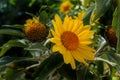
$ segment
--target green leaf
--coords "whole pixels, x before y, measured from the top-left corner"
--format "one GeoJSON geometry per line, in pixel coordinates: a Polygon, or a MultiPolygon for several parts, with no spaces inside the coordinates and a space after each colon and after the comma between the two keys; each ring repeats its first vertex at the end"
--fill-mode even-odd
{"type": "Polygon", "coordinates": [[[43,51],[50,50],[46,47],[42,45],[44,44],[38,43],[32,43],[29,47],[25,48],[25,50],[34,51],[34,52],[37,51],[41,51],[39,52],[43,51]]]}
{"type": "Polygon", "coordinates": [[[117,7],[114,12],[113,16],[112,25],[116,32],[117,39],[117,43],[116,50],[117,48],[116,52],[119,53],[120,53],[120,41],[119,43],[120,39],[120,29],[119,24],[120,26],[119,22],[119,19],[118,19],[120,16],[118,13],[118,7],[117,7]],[[119,16],[118,17],[118,15],[119,15],[119,16]]]}
{"type": "Polygon", "coordinates": [[[83,18],[83,21],[85,25],[91,24],[90,23],[90,17],[92,12],[94,8],[94,5],[93,5],[89,7],[86,12],[83,18]]]}
{"type": "Polygon", "coordinates": [[[118,54],[120,54],[120,0],[117,0],[118,4],[118,10],[116,11],[118,11],[117,15],[118,13],[117,25],[116,29],[114,30],[116,30],[117,40],[117,49],[116,49],[118,54]]]}
{"type": "MultiPolygon", "coordinates": [[[[14,63],[16,66],[21,64],[25,64],[24,65],[20,65],[25,67],[29,65],[30,67],[30,65],[38,63],[38,61],[33,58],[27,57],[16,57],[4,56],[5,57],[1,57],[0,60],[0,66],[4,66],[10,63],[14,63]]],[[[0,72],[2,71],[1,69],[0,72]]]]}
{"type": "Polygon", "coordinates": [[[10,48],[15,47],[27,47],[27,44],[22,40],[10,40],[1,47],[0,56],[3,56],[10,48]]]}
{"type": "MultiPolygon", "coordinates": [[[[119,60],[120,59],[120,54],[116,54],[116,53],[110,52],[110,53],[109,52],[107,56],[108,56],[109,59],[109,61],[115,62],[118,65],[114,66],[115,69],[117,70],[117,72],[119,72],[120,73],[120,67],[119,64],[120,64],[120,60],[119,60]]],[[[112,67],[113,67],[113,66],[112,67]]]]}
{"type": "Polygon", "coordinates": [[[119,0],[118,1],[118,6],[115,10],[113,16],[112,25],[116,32],[117,40],[116,52],[119,54],[120,54],[120,4],[119,6],[120,2],[119,0]]]}
{"type": "Polygon", "coordinates": [[[118,14],[118,8],[116,8],[113,14],[113,16],[112,25],[115,30],[117,30],[117,26],[118,14]]]}
{"type": "Polygon", "coordinates": [[[45,45],[44,47],[43,43],[40,43],[36,42],[38,43],[33,43],[30,45],[29,46],[29,47],[23,49],[28,51],[32,54],[31,55],[35,56],[34,57],[39,55],[39,56],[43,54],[44,54],[45,51],[49,51],[49,50],[45,45]]]}
{"type": "Polygon", "coordinates": [[[50,73],[58,68],[63,65],[63,60],[61,55],[56,53],[53,53],[50,57],[43,61],[40,66],[36,69],[36,71],[33,75],[34,77],[38,77],[39,80],[46,80],[46,79],[50,73]]]}
{"type": "Polygon", "coordinates": [[[39,16],[40,23],[41,22],[45,24],[47,23],[48,19],[48,15],[46,11],[42,11],[39,16]]]}
{"type": "Polygon", "coordinates": [[[24,25],[14,24],[16,25],[2,25],[2,27],[9,28],[20,29],[24,29],[24,25]]]}
{"type": "Polygon", "coordinates": [[[1,58],[0,59],[0,66],[2,66],[12,62],[14,59],[8,56],[6,56],[1,58]]]}
{"type": "Polygon", "coordinates": [[[22,37],[24,37],[24,33],[20,31],[11,29],[0,29],[0,34],[5,34],[13,36],[22,37]]]}
{"type": "Polygon", "coordinates": [[[95,0],[95,7],[92,13],[91,18],[92,23],[93,22],[100,18],[100,17],[104,15],[109,8],[111,4],[111,0],[95,0]]]}

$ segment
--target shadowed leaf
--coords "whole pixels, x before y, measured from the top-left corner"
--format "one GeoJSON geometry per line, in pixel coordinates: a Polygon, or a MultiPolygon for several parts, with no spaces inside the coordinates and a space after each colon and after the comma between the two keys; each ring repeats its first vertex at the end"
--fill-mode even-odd
{"type": "Polygon", "coordinates": [[[20,37],[24,37],[24,33],[21,32],[21,31],[10,29],[0,29],[0,34],[5,34],[15,36],[20,37]]]}
{"type": "Polygon", "coordinates": [[[10,48],[15,47],[27,47],[26,43],[25,43],[21,40],[10,40],[1,47],[0,56],[3,56],[10,48]]]}
{"type": "Polygon", "coordinates": [[[95,0],[95,7],[92,13],[91,18],[92,23],[93,22],[97,20],[99,18],[104,15],[109,8],[111,3],[111,0],[95,0]]]}

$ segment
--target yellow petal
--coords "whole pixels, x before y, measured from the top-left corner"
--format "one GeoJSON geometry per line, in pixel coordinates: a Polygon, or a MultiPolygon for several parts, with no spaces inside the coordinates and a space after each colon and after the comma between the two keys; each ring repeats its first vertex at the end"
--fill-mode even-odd
{"type": "Polygon", "coordinates": [[[75,32],[76,34],[80,34],[83,28],[83,24],[79,22],[78,26],[75,32]]]}
{"type": "Polygon", "coordinates": [[[64,49],[62,45],[60,44],[56,44],[52,47],[52,51],[55,52],[59,50],[60,53],[63,54],[62,51],[63,53],[64,49]]]}
{"type": "MultiPolygon", "coordinates": [[[[71,57],[71,61],[70,63],[72,67],[72,69],[76,69],[75,60],[74,60],[73,56],[71,57]]],[[[72,55],[72,54],[71,54],[72,55]]]]}
{"type": "Polygon", "coordinates": [[[61,53],[65,53],[63,55],[64,62],[67,64],[70,63],[71,59],[71,55],[68,51],[64,49],[64,52],[61,53]]]}
{"type": "Polygon", "coordinates": [[[55,37],[58,37],[58,39],[60,35],[58,35],[55,31],[51,30],[49,30],[53,33],[51,34],[55,37]]]}
{"type": "Polygon", "coordinates": [[[69,22],[69,18],[67,14],[64,19],[63,25],[64,23],[64,25],[67,24],[69,22]]]}
{"type": "Polygon", "coordinates": [[[81,42],[80,40],[80,46],[81,44],[84,45],[88,45],[92,43],[93,43],[93,41],[89,39],[83,39],[85,40],[81,39],[80,38],[81,42]]]}
{"type": "Polygon", "coordinates": [[[88,62],[87,64],[86,62],[82,57],[77,55],[75,51],[73,52],[72,53],[73,57],[79,62],[80,62],[86,65],[87,66],[88,66],[88,62]]]}
{"type": "Polygon", "coordinates": [[[55,52],[59,51],[59,46],[58,45],[54,45],[52,48],[52,51],[55,52]]]}
{"type": "Polygon", "coordinates": [[[71,51],[70,53],[67,49],[63,55],[64,62],[67,64],[70,63],[72,68],[73,69],[77,68],[76,67],[74,59],[71,53],[71,51]]]}
{"type": "Polygon", "coordinates": [[[73,23],[74,25],[73,20],[73,19],[67,15],[66,16],[64,20],[63,27],[65,31],[71,31],[72,27],[73,29],[73,23]]]}
{"type": "Polygon", "coordinates": [[[94,34],[94,32],[93,31],[85,30],[81,32],[78,36],[82,39],[86,39],[91,38],[94,34]]]}
{"type": "Polygon", "coordinates": [[[60,17],[56,14],[55,16],[55,20],[57,24],[57,26],[63,27],[62,26],[62,21],[60,17]]]}
{"type": "Polygon", "coordinates": [[[75,20],[74,21],[74,27],[72,28],[72,32],[76,32],[76,29],[77,31],[79,24],[80,26],[79,21],[78,19],[77,19],[75,20]]]}
{"type": "Polygon", "coordinates": [[[61,42],[59,38],[51,38],[50,41],[54,43],[60,44],[61,42]]]}
{"type": "Polygon", "coordinates": [[[93,50],[90,50],[93,48],[87,48],[87,46],[81,47],[81,45],[78,49],[79,54],[78,52],[77,54],[85,59],[92,60],[94,60],[94,55],[93,50]]]}
{"type": "Polygon", "coordinates": [[[74,25],[73,19],[72,21],[71,19],[67,25],[66,23],[66,30],[71,31],[74,25]],[[67,28],[67,26],[68,26],[68,27],[67,28]]]}
{"type": "Polygon", "coordinates": [[[54,27],[55,31],[56,34],[60,36],[60,32],[61,34],[59,27],[60,26],[57,26],[55,21],[53,20],[52,19],[52,23],[54,27]]]}

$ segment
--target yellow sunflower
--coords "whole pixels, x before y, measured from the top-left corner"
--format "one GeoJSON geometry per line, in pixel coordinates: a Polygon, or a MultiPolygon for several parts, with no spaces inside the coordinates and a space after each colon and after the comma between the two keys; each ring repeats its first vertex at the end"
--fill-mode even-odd
{"type": "Polygon", "coordinates": [[[72,5],[70,1],[69,0],[65,0],[61,3],[60,8],[60,12],[66,14],[72,9],[72,5]]]}
{"type": "Polygon", "coordinates": [[[30,19],[26,20],[25,29],[25,35],[27,38],[29,40],[33,42],[37,41],[41,41],[45,39],[48,33],[47,30],[46,26],[38,21],[37,19],[33,17],[33,19],[30,19]]]}
{"type": "Polygon", "coordinates": [[[52,49],[53,52],[59,51],[63,56],[64,61],[67,65],[69,62],[74,70],[76,68],[75,61],[76,59],[79,62],[81,62],[85,64],[85,65],[89,65],[88,64],[85,60],[94,60],[94,56],[93,52],[96,51],[88,46],[88,45],[92,43],[91,37],[92,37],[94,33],[91,29],[90,31],[90,26],[83,26],[83,24],[78,20],[80,19],[72,19],[71,17],[67,16],[65,18],[63,23],[61,19],[56,13],[55,18],[55,20],[52,20],[52,23],[54,27],[54,30],[51,30],[52,34],[53,34],[53,38],[50,39],[51,42],[55,43],[55,44],[52,49]]]}

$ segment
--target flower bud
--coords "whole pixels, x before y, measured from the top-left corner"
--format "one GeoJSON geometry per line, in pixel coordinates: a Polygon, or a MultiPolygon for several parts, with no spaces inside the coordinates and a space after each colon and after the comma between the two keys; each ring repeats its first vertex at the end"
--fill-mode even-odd
{"type": "Polygon", "coordinates": [[[25,35],[27,39],[33,42],[40,41],[42,41],[47,37],[48,33],[47,27],[43,24],[39,22],[39,21],[34,18],[32,19],[27,20],[25,26],[26,26],[25,29],[25,35]]]}

